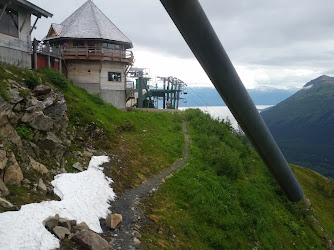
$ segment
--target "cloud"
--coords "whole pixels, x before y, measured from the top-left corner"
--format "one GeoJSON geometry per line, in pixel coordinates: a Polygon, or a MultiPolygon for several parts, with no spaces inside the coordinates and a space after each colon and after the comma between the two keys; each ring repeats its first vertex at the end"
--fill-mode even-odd
{"type": "MultiPolygon", "coordinates": [[[[242,75],[243,80],[254,86],[275,82],[280,85],[295,84],[302,86],[304,80],[309,81],[306,77],[316,77],[318,73],[329,73],[334,72],[331,68],[334,62],[333,56],[334,48],[334,20],[332,12],[334,8],[334,1],[330,0],[297,0],[291,1],[287,0],[275,1],[262,0],[244,1],[210,0],[200,0],[200,1],[229,56],[242,75]],[[314,72],[302,76],[293,72],[314,72]]],[[[169,66],[172,72],[176,71],[171,62],[177,58],[181,60],[195,60],[193,55],[161,4],[159,0],[124,0],[120,1],[94,0],[95,4],[111,19],[134,44],[135,48],[146,48],[149,53],[154,53],[159,57],[171,57],[169,66]]],[[[41,38],[46,34],[51,22],[59,23],[78,8],[85,0],[66,1],[62,0],[53,1],[37,0],[30,0],[34,3],[44,8],[54,14],[54,18],[48,20],[44,19],[39,22],[38,30],[33,34],[41,38]]],[[[189,79],[194,73],[191,67],[195,64],[189,62],[190,66],[184,67],[184,73],[189,79]]],[[[203,81],[202,72],[195,78],[203,81]]]]}

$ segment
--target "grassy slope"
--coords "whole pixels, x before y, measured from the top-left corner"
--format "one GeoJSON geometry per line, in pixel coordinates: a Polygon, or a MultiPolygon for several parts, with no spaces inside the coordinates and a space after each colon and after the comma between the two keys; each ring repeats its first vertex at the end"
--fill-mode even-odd
{"type": "MultiPolygon", "coordinates": [[[[68,108],[67,114],[69,118],[69,131],[76,131],[76,136],[82,137],[82,142],[76,138],[72,139],[71,151],[83,151],[83,147],[88,139],[93,139],[94,147],[98,151],[106,151],[112,158],[110,164],[105,168],[106,174],[114,180],[114,187],[119,194],[126,189],[137,186],[147,179],[166,168],[170,167],[173,162],[182,157],[184,146],[184,139],[182,129],[182,123],[183,115],[179,113],[165,113],[123,112],[106,103],[98,95],[92,95],[68,82],[65,77],[58,72],[52,70],[44,69],[38,72],[27,70],[23,70],[11,65],[0,63],[0,95],[8,100],[8,94],[6,89],[9,84],[8,79],[27,85],[27,78],[32,85],[44,82],[50,82],[64,93],[68,108]],[[90,127],[94,129],[102,129],[103,131],[98,138],[88,138],[87,131],[90,127]],[[6,68],[12,73],[6,73],[6,68]]],[[[75,163],[77,159],[67,158],[68,163],[67,170],[71,170],[71,164],[75,163]]],[[[29,202],[24,195],[20,195],[24,198],[22,202],[29,202]]],[[[13,187],[13,195],[18,194],[13,187]]]]}
{"type": "Polygon", "coordinates": [[[319,223],[324,227],[325,231],[331,239],[334,239],[334,181],[326,178],[318,173],[303,167],[292,165],[293,170],[303,189],[306,196],[311,201],[315,216],[319,223]]]}
{"type": "MultiPolygon", "coordinates": [[[[192,155],[187,165],[164,184],[153,197],[147,200],[146,211],[153,223],[143,228],[143,241],[147,248],[215,249],[230,249],[239,248],[243,249],[258,248],[270,249],[277,248],[320,249],[326,247],[322,234],[316,226],[312,218],[313,210],[308,210],[304,202],[294,203],[289,202],[268,172],[255,152],[244,141],[233,135],[225,125],[213,120],[208,116],[197,110],[191,110],[186,112],[192,142],[191,151],[192,155]]],[[[329,226],[334,224],[333,217],[327,218],[329,226]]],[[[334,207],[330,207],[327,211],[332,211],[334,207]]]]}
{"type": "MultiPolygon", "coordinates": [[[[99,96],[89,94],[83,89],[77,87],[69,83],[67,88],[62,90],[68,105],[68,114],[71,126],[77,126],[84,127],[95,122],[99,128],[104,128],[105,136],[94,140],[95,147],[100,147],[113,157],[109,168],[106,168],[106,174],[110,176],[114,181],[114,187],[118,193],[126,189],[135,187],[166,168],[183,155],[184,142],[182,130],[182,114],[174,113],[148,113],[132,111],[133,112],[124,112],[117,109],[101,100],[99,96]]],[[[48,70],[44,72],[48,75],[48,70]]]]}

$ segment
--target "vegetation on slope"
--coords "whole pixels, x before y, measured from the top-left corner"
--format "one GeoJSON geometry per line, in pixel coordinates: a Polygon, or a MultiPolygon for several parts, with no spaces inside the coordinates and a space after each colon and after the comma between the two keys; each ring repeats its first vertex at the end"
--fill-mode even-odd
{"type": "MultiPolygon", "coordinates": [[[[9,101],[8,88],[10,81],[18,83],[29,88],[29,93],[20,93],[20,95],[33,94],[33,88],[41,84],[51,83],[54,88],[58,88],[64,95],[66,100],[68,121],[68,138],[71,142],[70,151],[65,157],[66,164],[65,169],[69,172],[78,172],[71,166],[78,161],[75,153],[82,154],[87,147],[97,152],[109,154],[111,161],[105,166],[105,173],[114,180],[114,189],[118,194],[127,189],[135,187],[169,166],[183,155],[184,141],[182,130],[182,123],[183,115],[179,113],[150,113],[133,110],[127,111],[121,111],[106,103],[97,95],[91,95],[87,91],[76,86],[70,82],[59,72],[46,68],[38,71],[24,70],[11,65],[0,63],[0,96],[9,101]]],[[[22,139],[29,140],[33,137],[30,128],[20,123],[16,129],[22,139]]],[[[34,202],[23,198],[22,203],[26,200],[26,203],[34,202]]]]}
{"type": "MultiPolygon", "coordinates": [[[[153,197],[148,199],[146,203],[146,211],[151,221],[143,230],[143,240],[147,248],[156,248],[211,249],[232,249],[239,248],[243,249],[260,248],[268,249],[279,248],[295,248],[302,249],[314,248],[318,249],[326,247],[326,242],[322,239],[323,234],[315,224],[313,217],[313,210],[307,208],[305,202],[293,203],[289,202],[269,173],[254,150],[249,147],[246,141],[231,133],[230,128],[225,124],[211,118],[198,110],[186,110],[186,116],[190,135],[192,140],[191,151],[191,157],[185,167],[168,180],[160,188],[153,197]]],[[[330,225],[334,225],[333,217],[327,221],[330,225]]]]}
{"type": "Polygon", "coordinates": [[[331,239],[334,239],[334,181],[323,176],[311,170],[296,165],[292,165],[292,168],[297,178],[303,189],[306,196],[312,203],[312,207],[314,210],[314,214],[319,223],[324,227],[325,233],[327,233],[331,239]]]}
{"type": "MultiPolygon", "coordinates": [[[[125,112],[117,109],[111,105],[106,103],[97,95],[90,95],[87,91],[76,86],[68,82],[62,75],[55,71],[43,68],[42,72],[48,80],[61,89],[65,96],[68,108],[68,113],[70,125],[70,129],[75,128],[77,133],[82,133],[82,139],[90,132],[96,129],[101,129],[104,131],[103,135],[93,141],[94,147],[102,149],[112,157],[110,166],[105,168],[106,174],[114,180],[114,187],[118,193],[127,189],[135,187],[166,168],[170,167],[172,163],[183,155],[184,140],[182,130],[182,115],[178,113],[148,113],[132,110],[125,112]],[[64,80],[68,84],[63,84],[64,80]],[[84,130],[81,128],[89,128],[84,130]]],[[[72,142],[74,149],[80,151],[82,142],[72,142]]]]}
{"type": "Polygon", "coordinates": [[[334,107],[333,103],[334,93],[334,77],[322,76],[306,84],[304,89],[302,89],[294,95],[270,109],[262,112],[261,114],[289,162],[308,167],[326,176],[334,178],[334,156],[332,152],[334,151],[334,139],[333,135],[334,125],[334,107]]]}

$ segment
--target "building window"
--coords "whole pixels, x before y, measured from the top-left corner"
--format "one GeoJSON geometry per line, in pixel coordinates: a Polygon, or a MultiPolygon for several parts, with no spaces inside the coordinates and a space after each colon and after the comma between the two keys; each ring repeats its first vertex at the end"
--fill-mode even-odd
{"type": "Polygon", "coordinates": [[[120,49],[120,45],[116,44],[108,43],[103,43],[103,48],[114,49],[120,49]]]}
{"type": "MultiPolygon", "coordinates": [[[[6,9],[0,21],[0,32],[5,34],[17,37],[19,37],[18,26],[18,14],[17,12],[7,8],[6,9]]],[[[0,13],[2,13],[4,7],[1,4],[0,7],[0,13]]]]}
{"type": "Polygon", "coordinates": [[[85,46],[85,42],[83,41],[77,40],[79,41],[73,41],[73,46],[76,47],[84,47],[85,46]]]}
{"type": "Polygon", "coordinates": [[[121,73],[113,72],[108,72],[108,81],[121,82],[121,73]]]}

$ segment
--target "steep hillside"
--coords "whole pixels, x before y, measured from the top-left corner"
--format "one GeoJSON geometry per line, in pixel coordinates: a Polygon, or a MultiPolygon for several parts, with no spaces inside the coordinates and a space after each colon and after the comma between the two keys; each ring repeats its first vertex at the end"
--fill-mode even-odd
{"type": "Polygon", "coordinates": [[[154,175],[171,166],[172,163],[182,156],[184,144],[182,129],[182,115],[178,114],[162,113],[156,114],[132,111],[126,112],[121,111],[104,102],[99,96],[90,94],[67,81],[65,77],[58,72],[46,69],[36,72],[20,69],[10,65],[0,64],[0,211],[19,209],[21,205],[48,199],[59,199],[53,193],[51,182],[56,174],[67,172],[79,172],[86,169],[88,161],[92,155],[107,155],[112,159],[104,169],[107,175],[114,180],[113,187],[117,194],[139,185],[154,175]]]}
{"type": "Polygon", "coordinates": [[[261,113],[270,130],[277,141],[283,152],[289,162],[308,167],[326,176],[334,177],[334,118],[334,107],[333,103],[334,97],[334,77],[322,76],[309,82],[299,91],[294,95],[270,109],[261,113]]]}
{"type": "Polygon", "coordinates": [[[150,222],[142,231],[144,243],[148,249],[243,249],[327,249],[330,243],[326,234],[333,236],[334,215],[334,197],[325,196],[311,187],[317,183],[331,193],[334,189],[334,183],[322,178],[315,178],[312,171],[298,167],[294,167],[298,178],[302,179],[301,183],[310,199],[319,205],[314,204],[315,211],[303,201],[296,203],[289,202],[279,188],[255,152],[249,147],[247,142],[231,133],[228,126],[212,119],[198,110],[187,110],[186,114],[190,136],[192,141],[190,158],[187,165],[168,180],[160,188],[153,197],[147,199],[145,206],[150,222]],[[324,231],[321,231],[314,218],[323,223],[324,231]],[[322,206],[325,199],[329,200],[326,206],[322,206]]]}

